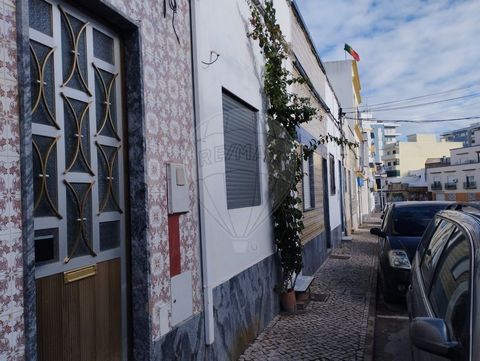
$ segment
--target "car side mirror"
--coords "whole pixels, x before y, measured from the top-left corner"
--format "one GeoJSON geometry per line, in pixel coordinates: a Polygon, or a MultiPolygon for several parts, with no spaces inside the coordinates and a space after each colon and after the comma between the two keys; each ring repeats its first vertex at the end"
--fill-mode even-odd
{"type": "Polygon", "coordinates": [[[376,227],[374,227],[370,229],[370,234],[376,235],[380,237],[384,237],[385,236],[384,232],[382,232],[380,228],[376,227]]]}
{"type": "Polygon", "coordinates": [[[410,325],[410,337],[413,345],[422,350],[437,355],[445,357],[451,360],[455,360],[458,359],[462,352],[460,344],[458,342],[449,340],[447,327],[443,319],[423,317],[414,318],[410,325]]]}

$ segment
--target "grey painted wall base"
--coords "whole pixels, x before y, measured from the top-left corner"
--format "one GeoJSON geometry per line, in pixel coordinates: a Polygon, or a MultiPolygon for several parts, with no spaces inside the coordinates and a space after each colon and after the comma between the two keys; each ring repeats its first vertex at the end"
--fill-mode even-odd
{"type": "Polygon", "coordinates": [[[303,262],[302,275],[313,275],[317,270],[321,266],[325,260],[327,256],[327,243],[326,234],[327,233],[323,232],[317,236],[304,245],[303,250],[303,262]]]}
{"type": "Polygon", "coordinates": [[[154,346],[154,360],[236,360],[247,347],[280,311],[279,296],[273,289],[278,282],[279,266],[276,254],[270,256],[217,287],[213,291],[213,295],[215,322],[215,342],[209,346],[205,345],[203,313],[193,316],[156,342],[154,346]]]}

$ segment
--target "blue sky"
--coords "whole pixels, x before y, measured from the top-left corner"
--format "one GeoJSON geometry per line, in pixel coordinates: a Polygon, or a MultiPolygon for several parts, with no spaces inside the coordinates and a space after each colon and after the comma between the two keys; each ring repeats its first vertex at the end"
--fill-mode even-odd
{"type": "MultiPolygon", "coordinates": [[[[363,106],[370,105],[374,117],[380,119],[438,119],[480,116],[480,0],[453,1],[437,0],[296,0],[315,44],[323,61],[346,59],[343,44],[347,43],[360,54],[359,69],[362,86],[363,106]],[[431,94],[435,95],[391,105],[388,107],[409,106],[421,103],[438,102],[430,105],[385,111],[381,111],[375,104],[431,94]],[[465,97],[469,97],[444,102],[445,99],[465,97]]],[[[403,134],[434,132],[438,134],[443,131],[467,126],[478,121],[460,121],[449,123],[402,125],[401,130],[403,134]]]]}

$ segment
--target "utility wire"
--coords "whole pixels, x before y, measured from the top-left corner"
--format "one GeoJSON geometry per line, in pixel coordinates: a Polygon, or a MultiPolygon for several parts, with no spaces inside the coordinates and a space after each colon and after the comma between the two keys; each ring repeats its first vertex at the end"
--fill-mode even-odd
{"type": "Polygon", "coordinates": [[[445,102],[456,100],[464,99],[479,96],[480,94],[480,93],[473,93],[471,94],[465,95],[452,98],[444,99],[423,103],[414,104],[395,107],[385,107],[375,108],[375,109],[371,111],[374,111],[393,110],[421,106],[440,103],[445,102]]]}
{"type": "MultiPolygon", "coordinates": [[[[480,93],[474,93],[468,95],[446,99],[435,101],[429,102],[410,105],[399,106],[395,107],[383,107],[372,109],[370,107],[369,111],[374,112],[388,111],[412,108],[424,106],[441,103],[451,101],[463,99],[478,96],[480,95],[480,93]]],[[[345,112],[345,114],[348,114],[357,113],[356,111],[353,111],[349,112],[345,112]]]]}
{"type": "MultiPolygon", "coordinates": [[[[397,100],[388,101],[386,102],[378,103],[362,106],[366,108],[367,111],[370,107],[373,107],[385,105],[410,101],[434,96],[453,92],[461,90],[469,89],[474,87],[478,87],[479,86],[474,84],[469,86],[451,89],[449,90],[433,93],[431,93],[419,96],[397,100]]],[[[356,107],[354,107],[346,107],[343,109],[352,109],[356,107]]]]}
{"type": "Polygon", "coordinates": [[[441,109],[440,111],[436,111],[432,113],[422,114],[425,118],[431,117],[435,117],[439,115],[439,114],[452,113],[456,111],[468,109],[470,110],[478,108],[475,106],[480,104],[480,101],[476,101],[472,103],[467,103],[467,102],[460,104],[455,104],[450,106],[446,109],[441,109]]]}
{"type": "MultiPolygon", "coordinates": [[[[175,26],[175,16],[177,12],[178,7],[177,5],[177,1],[175,0],[168,0],[168,5],[169,7],[172,11],[172,26],[175,36],[177,40],[178,44],[180,44],[180,40],[175,26]]],[[[163,3],[164,9],[164,19],[166,16],[166,11],[167,5],[166,7],[167,0],[164,0],[164,5],[163,3]]]]}
{"type": "MultiPolygon", "coordinates": [[[[367,119],[370,120],[379,122],[394,123],[429,123],[444,122],[448,122],[464,120],[471,120],[480,119],[480,116],[472,116],[470,117],[455,118],[439,119],[427,119],[423,120],[403,119],[375,119],[377,118],[367,119]]],[[[350,117],[345,117],[345,119],[354,120],[356,120],[356,118],[350,117]]]]}

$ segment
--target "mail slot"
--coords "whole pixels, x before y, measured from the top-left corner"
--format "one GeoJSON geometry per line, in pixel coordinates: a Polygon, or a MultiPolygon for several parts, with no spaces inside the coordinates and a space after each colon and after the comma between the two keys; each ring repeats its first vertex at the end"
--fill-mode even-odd
{"type": "Polygon", "coordinates": [[[64,283],[66,284],[90,277],[95,275],[96,273],[96,265],[91,265],[89,266],[88,266],[69,271],[65,272],[64,273],[64,283]]]}

